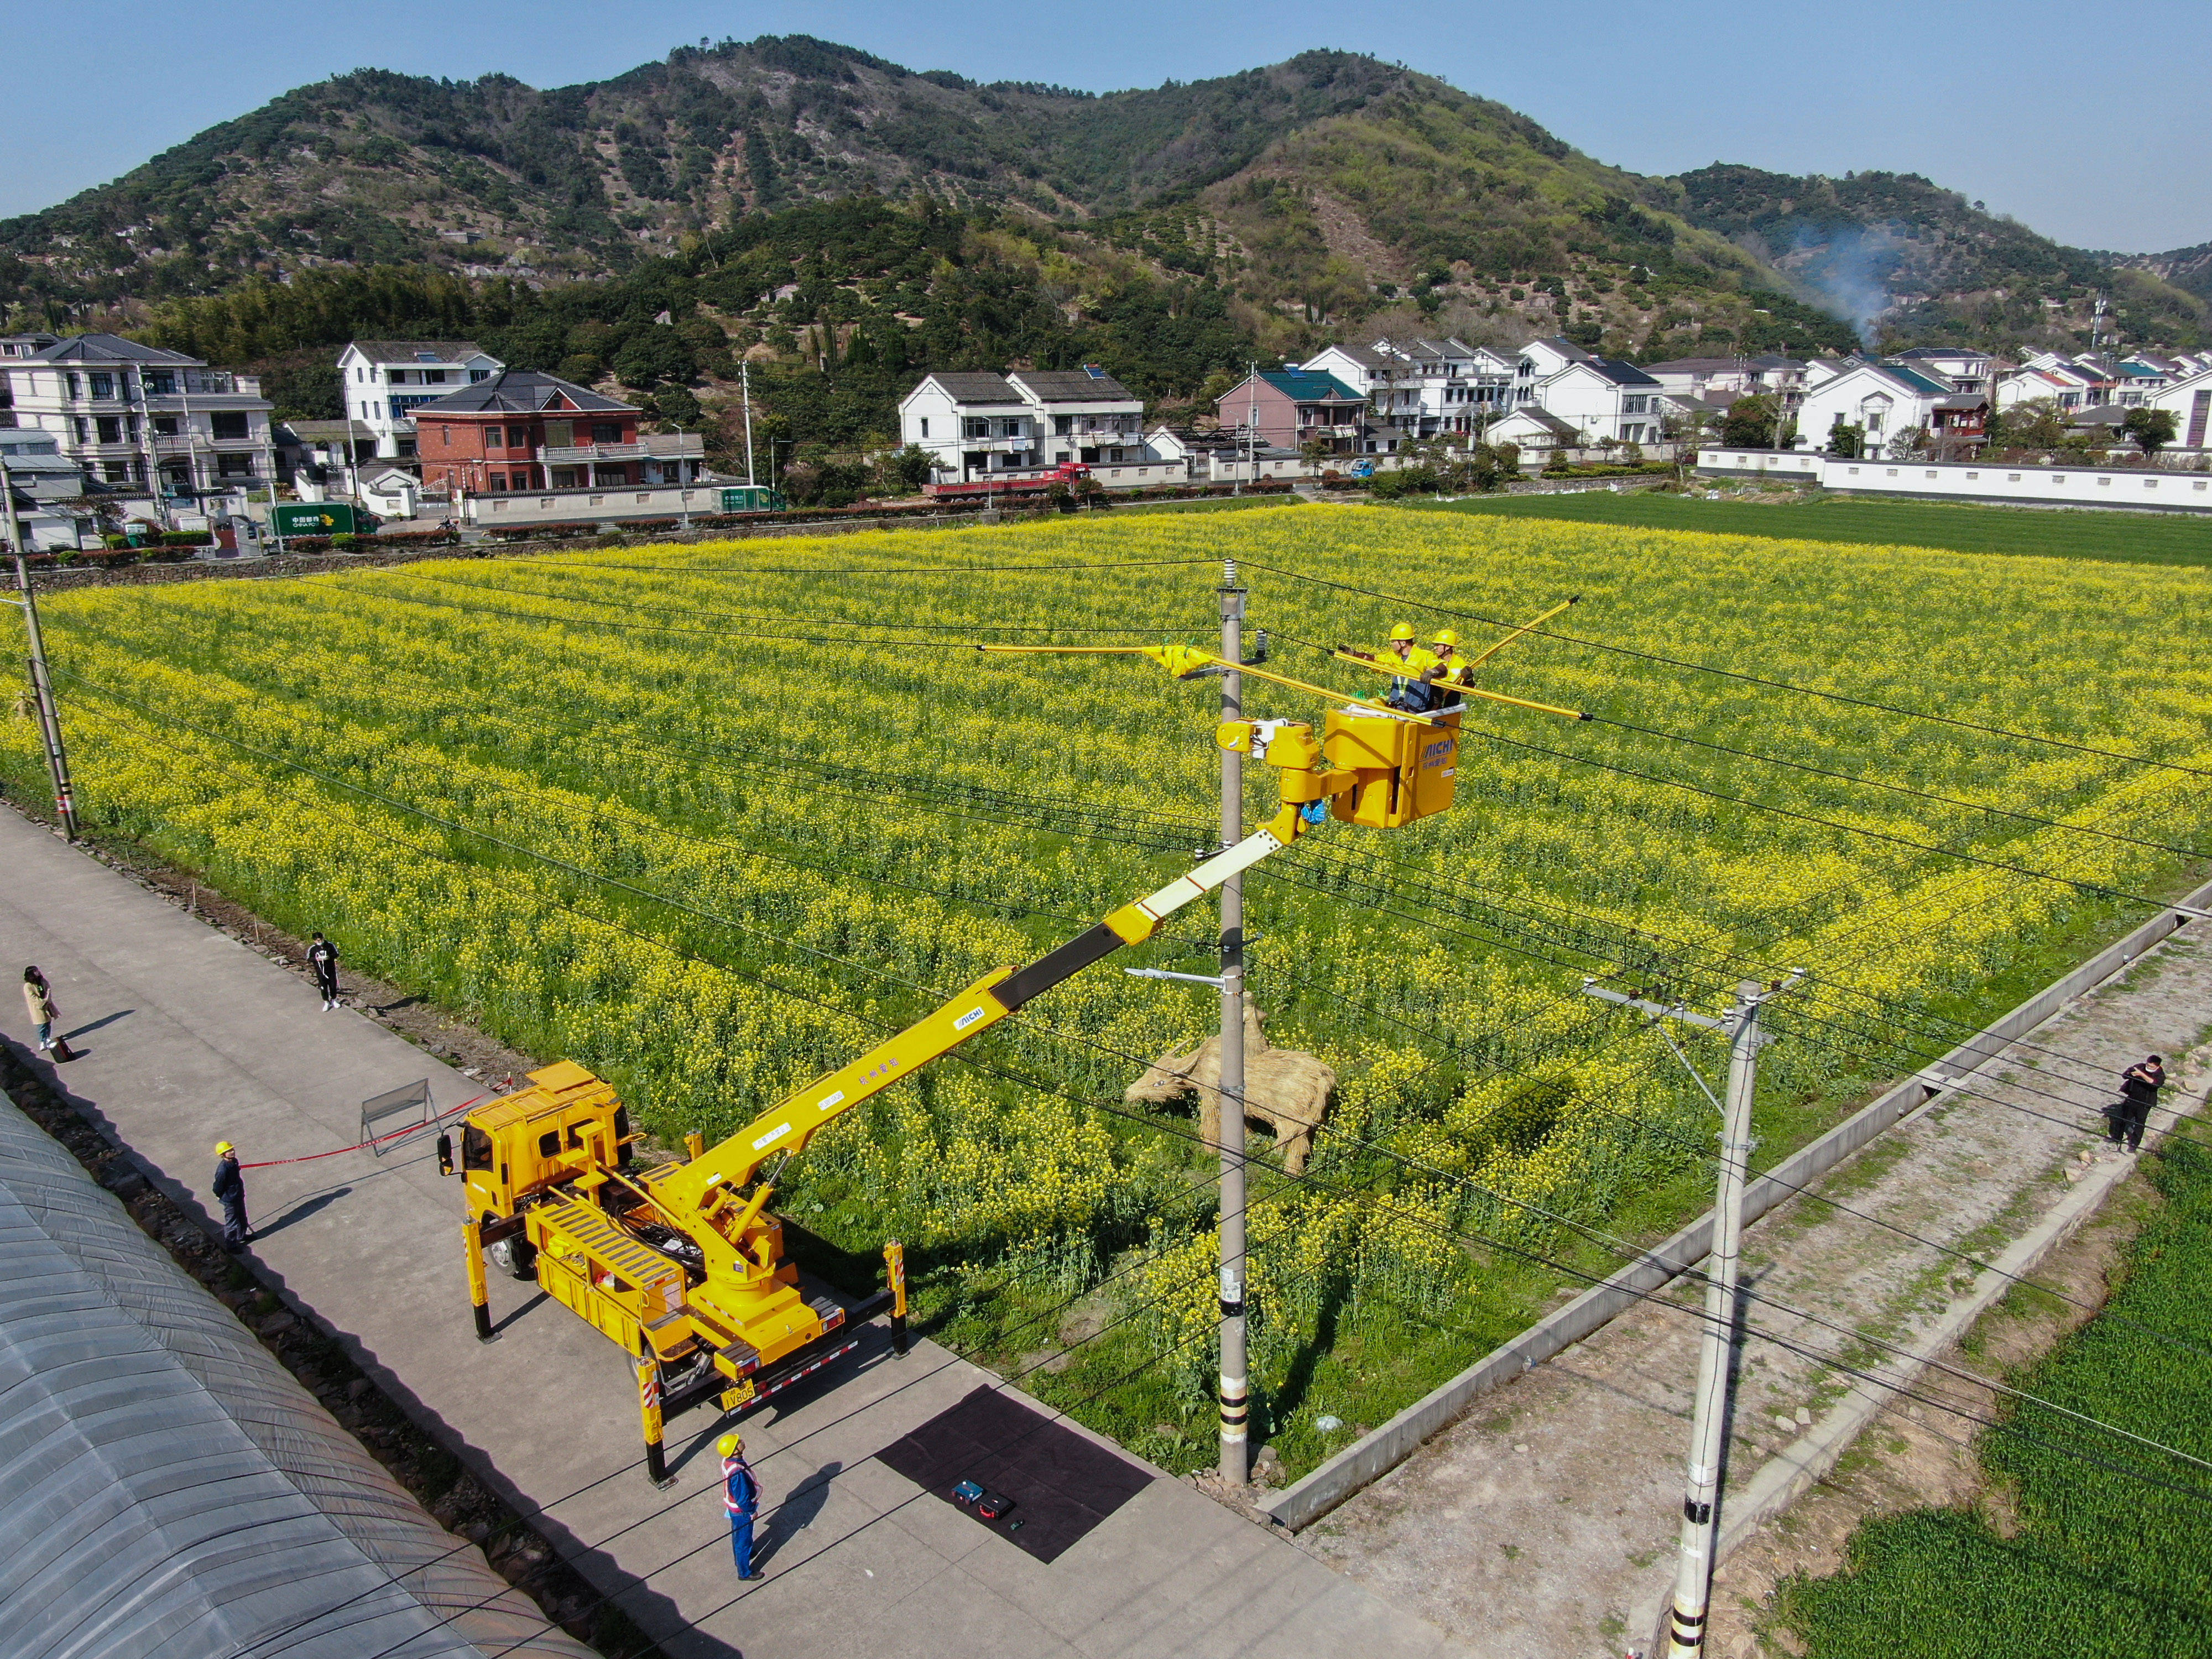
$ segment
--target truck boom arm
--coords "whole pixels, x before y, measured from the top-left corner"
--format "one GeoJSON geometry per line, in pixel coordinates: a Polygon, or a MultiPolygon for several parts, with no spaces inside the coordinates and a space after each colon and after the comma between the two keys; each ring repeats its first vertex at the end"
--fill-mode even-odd
{"type": "Polygon", "coordinates": [[[733,1193],[749,1184],[770,1159],[798,1152],[824,1125],[997,1024],[1033,998],[1126,945],[1143,942],[1171,915],[1289,843],[1312,819],[1293,805],[1258,831],[1146,896],[1115,910],[1093,928],[1018,969],[996,969],[915,1024],[878,1044],[848,1065],[814,1080],[706,1152],[652,1182],[655,1201],[672,1213],[695,1213],[710,1206],[717,1191],[733,1193]]]}

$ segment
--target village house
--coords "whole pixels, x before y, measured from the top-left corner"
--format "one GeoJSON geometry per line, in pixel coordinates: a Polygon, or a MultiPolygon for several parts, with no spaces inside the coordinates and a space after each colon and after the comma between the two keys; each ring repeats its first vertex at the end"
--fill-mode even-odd
{"type": "Polygon", "coordinates": [[[1075,371],[938,372],[927,375],[900,401],[902,443],[925,450],[931,455],[932,483],[959,482],[1045,470],[1066,463],[1150,468],[1167,462],[1150,451],[1143,434],[1143,401],[1101,368],[1090,366],[1075,371]]]}
{"type": "Polygon", "coordinates": [[[101,332],[52,340],[27,355],[0,360],[0,380],[16,428],[41,429],[55,438],[58,453],[76,462],[88,481],[186,497],[264,486],[274,471],[270,409],[255,378],[210,369],[200,359],[101,332]]]}
{"type": "Polygon", "coordinates": [[[1381,453],[1392,453],[1402,441],[1480,432],[1490,419],[1511,406],[1515,364],[1488,348],[1471,347],[1455,338],[1382,338],[1365,345],[1331,345],[1298,367],[1331,375],[1369,398],[1371,423],[1382,441],[1381,453]]]}
{"type": "Polygon", "coordinates": [[[537,371],[501,370],[413,410],[424,484],[477,494],[688,484],[702,475],[703,441],[696,433],[640,435],[638,410],[579,385],[537,371]]]}
{"type": "Polygon", "coordinates": [[[1493,446],[1513,445],[1520,451],[1519,466],[1522,471],[1540,471],[1547,465],[1582,448],[1585,436],[1577,428],[1531,403],[1516,409],[1489,423],[1484,440],[1493,446]]]}
{"type": "Polygon", "coordinates": [[[1778,395],[1785,411],[1794,413],[1803,400],[1808,368],[1806,362],[1771,353],[1755,356],[1699,357],[1673,360],[1643,366],[1644,372],[1657,381],[1670,400],[1686,407],[1695,405],[1715,410],[1723,410],[1741,396],[1778,395]]]}
{"type": "Polygon", "coordinates": [[[1958,393],[1948,385],[1895,362],[1855,359],[1809,390],[1799,416],[1801,436],[1816,448],[1831,448],[1830,434],[1839,426],[1862,428],[1865,457],[1878,459],[1892,454],[1901,434],[1923,432],[1930,453],[1947,459],[1972,455],[1984,443],[1990,404],[1987,393],[1958,393]]]}
{"type": "Polygon", "coordinates": [[[1292,368],[1255,373],[1217,399],[1216,409],[1221,428],[1260,445],[1294,450],[1317,441],[1334,454],[1389,453],[1381,447],[1392,437],[1367,426],[1368,398],[1331,374],[1292,368]]]}
{"type": "Polygon", "coordinates": [[[459,387],[485,380],[505,365],[469,341],[360,340],[349,343],[337,359],[347,422],[374,442],[374,456],[387,460],[413,458],[417,451],[414,410],[443,398],[459,387]]]}
{"type": "Polygon", "coordinates": [[[1589,445],[1642,445],[1659,441],[1662,421],[1668,408],[1662,386],[1655,377],[1625,362],[1587,356],[1567,363],[1540,382],[1534,407],[1579,430],[1589,445]]]}
{"type": "Polygon", "coordinates": [[[1890,360],[1946,385],[1953,391],[1960,393],[1990,393],[1997,367],[1989,354],[1971,348],[1931,347],[1903,350],[1890,360]]]}

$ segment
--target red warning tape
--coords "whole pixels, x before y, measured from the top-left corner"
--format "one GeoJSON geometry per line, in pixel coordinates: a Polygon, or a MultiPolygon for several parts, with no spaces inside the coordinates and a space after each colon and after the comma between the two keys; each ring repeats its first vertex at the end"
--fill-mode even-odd
{"type": "Polygon", "coordinates": [[[488,1097],[482,1094],[423,1121],[350,1146],[295,1158],[240,1164],[240,1170],[255,1170],[299,1164],[369,1148],[420,1130],[443,1124],[447,1120],[467,1109],[488,1097]]]}

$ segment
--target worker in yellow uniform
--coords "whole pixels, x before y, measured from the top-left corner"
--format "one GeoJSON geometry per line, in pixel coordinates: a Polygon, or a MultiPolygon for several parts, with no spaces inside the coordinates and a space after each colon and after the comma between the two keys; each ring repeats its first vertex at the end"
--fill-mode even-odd
{"type": "Polygon", "coordinates": [[[1438,702],[1434,683],[1441,672],[1440,661],[1432,652],[1415,642],[1415,631],[1410,623],[1401,622],[1393,627],[1388,649],[1399,659],[1403,671],[1394,677],[1386,701],[1389,706],[1411,713],[1426,713],[1438,702]]]}
{"type": "Polygon", "coordinates": [[[1437,629],[1427,649],[1438,668],[1437,681],[1443,685],[1459,686],[1469,684],[1472,671],[1469,664],[1459,651],[1460,637],[1455,629],[1446,627],[1437,629]]]}
{"type": "Polygon", "coordinates": [[[1416,643],[1416,631],[1410,623],[1401,622],[1393,627],[1383,655],[1340,647],[1346,654],[1388,666],[1396,659],[1391,685],[1384,701],[1390,707],[1412,713],[1425,713],[1437,702],[1433,684],[1440,669],[1435,654],[1416,643]]]}

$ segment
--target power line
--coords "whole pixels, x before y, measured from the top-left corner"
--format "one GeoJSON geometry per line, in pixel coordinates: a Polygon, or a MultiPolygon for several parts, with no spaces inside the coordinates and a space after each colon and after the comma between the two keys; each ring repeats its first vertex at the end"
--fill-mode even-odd
{"type": "MultiPolygon", "coordinates": [[[[505,839],[444,817],[360,786],[330,777],[302,765],[268,753],[235,738],[228,738],[185,722],[178,721],[205,736],[225,742],[279,764],[287,766],[324,781],[354,790],[383,804],[421,817],[442,827],[476,836],[494,844],[616,889],[697,916],[704,920],[745,932],[762,933],[765,931],[711,912],[702,910],[682,901],[651,890],[644,889],[505,839]]],[[[1411,1158],[1394,1148],[1367,1141],[1333,1128],[1330,1132],[1332,1139],[1340,1144],[1350,1144],[1361,1150],[1395,1160],[1422,1173],[1470,1188],[1501,1202],[1524,1208],[1556,1224],[1583,1233],[1595,1242],[1605,1243],[1617,1254],[1630,1255],[1638,1253],[1639,1248],[1612,1235],[1602,1235],[1591,1230],[1589,1224],[1573,1220],[1527,1200],[1486,1186],[1466,1176],[1439,1170],[1411,1158]]],[[[805,945],[796,947],[821,959],[858,969],[872,976],[898,984],[905,988],[931,994],[930,988],[830,952],[819,951],[805,945]]],[[[1142,1064],[1141,1060],[1080,1034],[1060,1031],[1054,1028],[1030,1022],[1030,1029],[1043,1031],[1064,1042],[1073,1042],[1095,1048],[1131,1064],[1142,1064]]],[[[2066,1127],[2063,1121],[2019,1105],[2015,1103],[2001,1101],[1993,1097],[1981,1096],[1954,1083],[1952,1091],[1967,1097],[2001,1105],[2066,1127]]],[[[1638,1122],[1648,1131],[1657,1127],[1628,1114],[1619,1114],[1638,1122]]],[[[804,994],[791,992],[770,984],[769,988],[781,990],[787,994],[804,994]]],[[[1948,1249],[1929,1241],[1922,1241],[1941,1250],[1948,1249]]],[[[83,684],[91,684],[72,673],[69,677],[83,684]]],[[[1580,1097],[1589,1103],[1596,1103],[1591,1097],[1580,1097]]],[[[1798,1191],[1791,1183],[1783,1182],[1784,1186],[1798,1191]]],[[[1998,1271],[1978,1262],[1988,1271],[1998,1271]]],[[[1500,1072],[1508,1072],[1513,1068],[1499,1067],[1500,1072]]],[[[818,999],[806,997],[807,1000],[818,1002],[818,999]]],[[[1803,1315],[1806,1318],[1814,1319],[1814,1316],[1803,1315]]]]}
{"type": "MultiPolygon", "coordinates": [[[[1917,720],[2203,777],[2212,777],[2212,770],[2123,751],[1971,721],[1954,716],[1932,714],[1650,652],[1544,628],[1528,628],[1522,631],[1623,656],[1917,720]]],[[[1522,629],[1522,624],[1407,597],[1319,577],[1240,556],[1240,563],[1249,569],[1262,570],[1295,580],[1503,629],[1522,629]]]]}
{"type": "MultiPolygon", "coordinates": [[[[1547,1218],[1559,1224],[1573,1227],[1579,1231],[1584,1231],[1587,1236],[1595,1237],[1598,1236],[1590,1232],[1588,1229],[1571,1221],[1566,1218],[1547,1212],[1543,1212],[1540,1206],[1527,1204],[1525,1200],[1516,1200],[1506,1194],[1490,1193],[1491,1195],[1510,1202],[1517,1202],[1536,1212],[1547,1214],[1547,1218]]],[[[1363,1149],[1378,1152],[1384,1156],[1393,1158],[1402,1163],[1407,1163],[1409,1167],[1419,1167],[1413,1164],[1410,1160],[1404,1159],[1403,1155],[1395,1152],[1394,1149],[1376,1146],[1371,1143],[1365,1143],[1363,1149]]],[[[1771,1298],[1765,1298],[1770,1305],[1788,1312],[1795,1314],[1799,1317],[1807,1318],[1809,1322],[1819,1323],[1825,1323],[1815,1317],[1796,1310],[1788,1309],[1785,1304],[1781,1304],[1771,1298]]],[[[1501,1241],[1486,1239],[1481,1241],[1488,1243],[1494,1247],[1505,1249],[1510,1253],[1530,1256],[1531,1253],[1521,1249],[1517,1247],[1503,1244],[1501,1241]]],[[[1133,1115],[1124,1113],[1118,1113],[1115,1115],[1132,1117],[1133,1121],[1138,1121],[1158,1131],[1171,1133],[1175,1131],[1164,1129],[1164,1126],[1157,1125],[1146,1119],[1136,1118],[1133,1115]]],[[[296,769],[311,775],[320,775],[313,773],[312,769],[299,766],[295,763],[286,763],[281,757],[269,757],[264,755],[264,758],[270,758],[276,759],[279,764],[285,764],[293,766],[296,769]]],[[[547,861],[561,865],[565,867],[589,876],[596,877],[598,873],[582,870],[578,866],[569,866],[558,860],[551,860],[547,861]]],[[[1559,1263],[1547,1263],[1556,1269],[1574,1273],[1580,1276],[1589,1277],[1580,1273],[1580,1270],[1564,1268],[1559,1263]]],[[[1405,1218],[1424,1225],[1434,1225],[1426,1221],[1425,1218],[1408,1215],[1405,1218]]],[[[1100,1109],[1114,1113],[1115,1109],[1102,1103],[1094,1102],[1093,1104],[1100,1109]]],[[[531,849],[517,848],[515,850],[522,851],[527,854],[543,859],[546,855],[532,854],[531,849]]],[[[1489,1190],[1480,1188],[1480,1183],[1467,1182],[1463,1178],[1460,1178],[1460,1184],[1463,1184],[1474,1186],[1479,1190],[1489,1190]]],[[[237,746],[246,749],[250,752],[262,752],[253,750],[252,746],[239,743],[237,746]]],[[[1063,1097],[1073,1100],[1074,1097],[1066,1096],[1065,1090],[1056,1090],[1052,1092],[1060,1093],[1063,1097]]],[[[987,1066],[986,1069],[995,1071],[1003,1076],[1009,1075],[998,1068],[987,1066]]],[[[612,882],[611,878],[598,878],[608,881],[610,884],[619,886],[625,884],[612,882]]],[[[404,810],[406,810],[404,803],[388,802],[386,803],[399,806],[404,810]]],[[[1295,1178],[1301,1181],[1310,1181],[1313,1177],[1308,1176],[1302,1176],[1295,1178]]],[[[1066,1040],[1068,1035],[1064,1033],[1054,1033],[1066,1040]]],[[[2112,1428],[2115,1425],[2095,1424],[2096,1426],[2112,1428]]],[[[423,816],[430,817],[434,821],[438,821],[434,815],[424,813],[423,816]]],[[[1632,1253],[1636,1248],[1632,1246],[1627,1246],[1626,1250],[1632,1253]]],[[[1091,1046],[1103,1048],[1106,1046],[1092,1042],[1091,1046]]],[[[2130,1432],[2124,1430],[2115,1430],[2115,1431],[2124,1434],[2130,1432]]],[[[1334,1138],[1341,1139],[1349,1138],[1340,1135],[1334,1138]]],[[[362,791],[362,793],[373,793],[373,792],[362,791]]],[[[2084,1419],[2094,1423],[2095,1419],[2084,1419]]],[[[1076,1038],[1079,1041],[1089,1041],[1085,1039],[1076,1038]]],[[[1539,1256],[1532,1259],[1544,1260],[1539,1256]]],[[[324,779],[327,781],[338,781],[324,779]]],[[[1403,1214],[1405,1212],[1393,1212],[1395,1213],[1403,1214]]],[[[1801,1348],[1800,1352],[1810,1352],[1801,1348]]],[[[655,895],[651,896],[659,897],[663,896],[655,895]]],[[[349,786],[357,789],[359,786],[349,786]]],[[[850,964],[857,967],[862,964],[850,964]]],[[[1441,1175],[1444,1172],[1432,1172],[1441,1175]]],[[[1383,1206],[1386,1210],[1391,1206],[1383,1206]]],[[[2160,1447],[2160,1449],[2172,1449],[2160,1447]]],[[[80,678],[73,675],[72,678],[80,678]]],[[[1466,1234],[1461,1237],[1470,1237],[1466,1234]]],[[[1471,1236],[1479,1238],[1480,1236],[1471,1236]]],[[[216,734],[203,734],[213,736],[216,734]]],[[[412,809],[419,811],[421,809],[412,809]]],[[[722,971],[729,971],[726,969],[722,971]]],[[[1617,1250],[1620,1247],[1616,1246],[1617,1250]]],[[[1596,1282],[1594,1279],[1591,1282],[1596,1282]]],[[[2133,1437],[2140,1439],[2140,1437],[2133,1437]]],[[[237,740],[228,740],[234,742],[237,740]]],[[[1182,1137],[1188,1139],[1191,1137],[1182,1137]]]]}
{"type": "MultiPolygon", "coordinates": [[[[551,859],[549,855],[536,853],[533,849],[522,848],[516,844],[505,842],[501,838],[491,836],[487,832],[474,830],[469,826],[458,824],[453,821],[441,818],[433,814],[421,813],[425,817],[447,827],[460,829],[466,832],[477,835],[495,843],[541,860],[568,870],[573,873],[583,875],[588,878],[600,880],[620,890],[630,892],[635,896],[700,915],[703,919],[712,921],[722,925],[733,927],[744,931],[761,932],[765,931],[750,927],[747,924],[737,922],[731,919],[708,912],[700,911],[665,895],[649,890],[636,887],[585,869],[562,860],[551,859]]],[[[2009,1109],[2022,1111],[2027,1115],[2036,1116],[2055,1123],[2060,1123],[2064,1121],[2049,1117],[2047,1114],[2037,1113],[2014,1102],[2000,1101],[1990,1097],[1979,1095],[1970,1090],[1960,1089],[1955,1091],[1971,1097],[2005,1106],[2009,1109]]],[[[373,798],[381,799],[386,804],[411,811],[421,812],[421,809],[410,806],[408,804],[393,801],[389,798],[378,795],[376,792],[363,790],[373,798]]],[[[1867,1057],[1862,1053],[1832,1044],[1820,1044],[1816,1042],[1815,1047],[1824,1048],[1826,1051],[1846,1054],[1855,1054],[1863,1058],[1867,1057]]],[[[825,960],[836,961],[851,965],[848,958],[836,957],[834,954],[810,951],[807,952],[825,960]]],[[[281,764],[296,765],[298,763],[284,761],[282,757],[269,756],[264,751],[253,751],[264,753],[264,757],[276,760],[281,764]]],[[[1505,1194],[1492,1193],[1489,1194],[1506,1202],[1521,1202],[1505,1194]]],[[[325,777],[325,781],[338,783],[342,787],[361,789],[361,786],[346,784],[343,780],[329,779],[325,777]]],[[[1633,1115],[1624,1115],[1640,1123],[1648,1129],[1656,1127],[1634,1118],[1633,1115]]],[[[1389,1148],[1370,1148],[1382,1152],[1386,1156],[1393,1155],[1389,1148]]],[[[1933,1241],[1923,1241],[1940,1249],[1945,1247],[1933,1244],[1933,1241]]],[[[323,775],[313,773],[312,769],[301,768],[313,775],[323,775]]],[[[1562,1221],[1562,1224],[1576,1225],[1580,1224],[1562,1221]]],[[[909,985],[909,988],[922,989],[927,988],[909,985]]],[[[1827,1021],[1823,1023],[1833,1025],[1838,1022],[1827,1021]]],[[[2053,1100],[2058,1100],[2059,1097],[2052,1096],[2053,1100]]],[[[2075,1103],[2063,1102],[2069,1106],[2075,1103]]],[[[1407,916],[1407,920],[1418,920],[1407,916]]],[[[72,678],[81,678],[71,674],[72,678]]],[[[240,745],[251,749],[251,745],[240,745]]],[[[217,734],[207,733],[206,735],[213,736],[217,734]]],[[[2030,1090],[2031,1092],[2042,1092],[2030,1090]]],[[[798,947],[804,950],[808,947],[798,947]]],[[[1502,1068],[1509,1071],[1512,1068],[1502,1068]]],[[[1458,1045],[1452,1045],[1455,1049],[1458,1045]]]]}
{"type": "MultiPolygon", "coordinates": [[[[965,632],[1056,634],[1080,631],[1158,637],[1160,629],[1104,626],[1091,624],[1030,625],[971,621],[901,623],[872,620],[862,624],[848,616],[799,616],[781,611],[730,611],[693,606],[641,605],[635,600],[539,590],[503,584],[467,581],[457,577],[428,575],[416,565],[398,567],[393,573],[403,579],[517,598],[548,600],[561,604],[595,605],[657,616],[668,615],[791,623],[799,624],[862,625],[898,632],[965,632]]],[[[304,584],[327,586],[337,578],[305,578],[304,584]]]]}
{"type": "MultiPolygon", "coordinates": [[[[195,727],[204,735],[219,741],[228,742],[278,764],[291,766],[335,786],[353,790],[399,810],[414,813],[448,829],[477,836],[492,843],[541,860],[589,879],[595,879],[641,898],[697,915],[702,919],[754,933],[781,946],[797,951],[824,961],[849,964],[849,959],[837,957],[835,953],[823,952],[791,940],[782,933],[735,921],[714,912],[705,911],[653,890],[628,884],[506,841],[502,838],[453,820],[446,819],[361,785],[336,778],[301,763],[256,748],[241,741],[195,727]]],[[[2013,1102],[1996,1100],[1991,1097],[1976,1095],[1973,1091],[1960,1088],[1958,1092],[2069,1127],[2075,1126],[2013,1102]]],[[[1542,952],[1501,940],[1489,939],[1483,942],[1546,962],[1553,966],[1564,966],[1542,952]]],[[[90,688],[128,702],[133,700],[101,687],[66,669],[59,672],[90,688]]],[[[1816,1042],[1815,1047],[1824,1047],[1830,1052],[1853,1055],[1858,1058],[1876,1057],[1833,1044],[1821,1045],[1816,1042]]],[[[1401,915],[1401,919],[1418,921],[1425,926],[1435,927],[1434,923],[1385,909],[1382,914],[1401,915]]],[[[1279,878],[1296,881],[1299,878],[1292,869],[1276,872],[1279,878]]],[[[2080,1109],[2076,1103],[2054,1095],[2047,1097],[2060,1103],[2080,1109]]],[[[1824,1023],[1848,1031],[1839,1022],[1830,1020],[1824,1023]]],[[[927,994],[927,988],[908,983],[908,988],[927,994]]],[[[2029,1088],[2027,1093],[2046,1092],[2029,1088]]],[[[1806,1014],[1807,1018],[1818,1019],[1818,1016],[1806,1014]]]]}
{"type": "MultiPolygon", "coordinates": [[[[702,918],[753,933],[779,945],[806,953],[824,960],[841,962],[847,960],[836,957],[832,953],[824,953],[790,940],[781,933],[737,921],[712,912],[702,911],[652,890],[618,882],[613,878],[599,877],[596,873],[503,841],[499,837],[454,821],[443,819],[360,785],[329,776],[301,763],[253,748],[236,739],[203,731],[203,734],[218,740],[234,743],[279,764],[295,766],[312,775],[319,776],[337,787],[356,790],[399,810],[416,812],[447,828],[478,836],[488,841],[542,860],[546,862],[563,867],[588,879],[600,879],[650,902],[661,902],[675,908],[688,910],[702,918]]],[[[1481,942],[1544,962],[1553,966],[1565,966],[1540,951],[1528,948],[1502,939],[1486,939],[1481,942]]],[[[2014,1102],[1997,1101],[1990,1097],[1973,1095],[1973,1091],[1960,1089],[1960,1092],[1997,1104],[2056,1123],[2063,1123],[2063,1120],[2050,1117],[2048,1114],[2038,1113],[2014,1102]]],[[[1292,867],[1270,872],[1276,878],[1319,887],[1320,884],[1301,877],[1292,867]]],[[[106,691],[107,695],[118,696],[122,695],[100,687],[68,670],[58,670],[71,678],[93,689],[106,691]]],[[[1381,913],[1398,915],[1404,920],[1418,921],[1420,925],[1434,927],[1436,924],[1421,918],[1409,916],[1383,908],[1381,913]]],[[[1856,1055],[1860,1058],[1869,1058],[1863,1051],[1856,1051],[1830,1044],[1826,1046],[1830,1052],[1856,1055]]],[[[2052,1100],[2074,1108],[2076,1103],[2063,1101],[2060,1097],[2050,1096],[2052,1100]]],[[[1850,1030],[1839,1022],[1830,1020],[1826,1023],[1842,1030],[1850,1030]]],[[[2048,876],[2049,879],[2063,881],[2069,878],[2048,876]]],[[[2027,1092],[2033,1093],[2044,1092],[2029,1088],[2027,1092]]],[[[926,988],[910,987],[909,988],[926,989],[926,988]]],[[[1810,1019],[1817,1016],[1806,1015],[1810,1019]]],[[[1370,904],[1370,908],[1382,908],[1370,904]]],[[[1325,886],[1321,890],[1329,890],[1325,886]]]]}
{"type": "MultiPolygon", "coordinates": [[[[1784,757],[1741,749],[1683,733],[1644,726],[1592,712],[1587,718],[1594,724],[1837,781],[1885,791],[1968,811],[2010,818],[2035,826],[2105,839],[2195,860],[2212,859],[2212,852],[2051,818],[1993,804],[1973,801],[1882,779],[1838,770],[1784,757]]],[[[1277,637],[1329,655],[1329,647],[1279,631],[1277,637]]]]}
{"type": "Polygon", "coordinates": [[[2066,877],[2016,863],[1912,840],[1892,832],[1848,823],[1787,807],[1735,796],[1686,781],[1650,774],[1607,762],[1510,738],[1483,728],[1463,728],[1474,735],[1500,744],[1781,817],[2072,888],[2157,909],[2171,908],[2163,901],[2081,878],[2066,877]]]}

